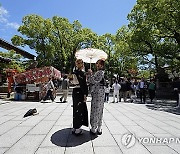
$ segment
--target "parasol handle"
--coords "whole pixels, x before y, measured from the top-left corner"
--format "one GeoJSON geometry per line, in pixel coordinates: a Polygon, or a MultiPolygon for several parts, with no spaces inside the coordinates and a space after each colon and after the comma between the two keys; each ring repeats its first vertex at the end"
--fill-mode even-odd
{"type": "Polygon", "coordinates": [[[90,70],[91,68],[91,64],[92,58],[90,58],[90,70]]]}

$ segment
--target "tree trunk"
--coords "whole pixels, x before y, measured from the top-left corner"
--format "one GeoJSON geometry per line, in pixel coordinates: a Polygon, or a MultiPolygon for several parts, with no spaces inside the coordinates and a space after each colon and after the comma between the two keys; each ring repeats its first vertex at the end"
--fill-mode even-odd
{"type": "Polygon", "coordinates": [[[176,40],[179,46],[180,46],[180,34],[176,32],[175,31],[174,37],[176,40]]]}
{"type": "Polygon", "coordinates": [[[156,72],[158,72],[159,67],[158,62],[158,58],[155,54],[155,60],[156,72]]]}
{"type": "Polygon", "coordinates": [[[75,54],[77,50],[77,48],[74,48],[72,51],[71,58],[71,62],[70,73],[74,72],[73,71],[74,66],[75,68],[75,54]]]}

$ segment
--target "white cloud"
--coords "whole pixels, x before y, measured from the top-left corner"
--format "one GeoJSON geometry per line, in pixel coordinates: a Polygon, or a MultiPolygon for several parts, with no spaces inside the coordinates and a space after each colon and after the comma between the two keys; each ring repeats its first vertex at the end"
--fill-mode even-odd
{"type": "Polygon", "coordinates": [[[6,25],[13,28],[18,29],[20,25],[16,23],[7,23],[6,25]]]}
{"type": "Polygon", "coordinates": [[[0,7],[0,21],[1,23],[5,23],[8,22],[6,18],[8,15],[8,11],[2,7],[0,7]]]}
{"type": "Polygon", "coordinates": [[[6,18],[0,16],[0,22],[3,23],[7,23],[8,22],[6,18]]]}
{"type": "Polygon", "coordinates": [[[12,28],[17,29],[19,28],[19,24],[18,23],[10,22],[9,23],[8,16],[8,11],[4,8],[0,6],[0,23],[1,23],[7,26],[12,28]]]}
{"type": "Polygon", "coordinates": [[[0,15],[7,15],[8,13],[8,11],[2,7],[0,7],[0,15]]]}

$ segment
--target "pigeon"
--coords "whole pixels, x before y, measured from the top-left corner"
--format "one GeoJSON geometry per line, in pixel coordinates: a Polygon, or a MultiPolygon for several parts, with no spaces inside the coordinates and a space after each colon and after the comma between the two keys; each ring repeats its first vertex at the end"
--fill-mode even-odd
{"type": "Polygon", "coordinates": [[[37,109],[35,108],[33,109],[29,109],[24,116],[24,118],[30,116],[38,114],[37,109]]]}

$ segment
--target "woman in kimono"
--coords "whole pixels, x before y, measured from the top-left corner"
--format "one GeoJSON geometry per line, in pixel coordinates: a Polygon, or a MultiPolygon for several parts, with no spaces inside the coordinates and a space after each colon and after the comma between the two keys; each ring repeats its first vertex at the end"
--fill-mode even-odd
{"type": "Polygon", "coordinates": [[[88,127],[88,114],[86,102],[86,99],[88,95],[88,86],[87,86],[85,73],[82,71],[84,67],[84,64],[82,60],[81,59],[77,59],[75,63],[77,68],[73,73],[77,81],[73,82],[76,83],[75,88],[74,86],[72,95],[73,101],[73,126],[72,133],[76,135],[81,135],[83,133],[82,129],[79,128],[83,125],[88,127]]]}
{"type": "Polygon", "coordinates": [[[96,134],[100,135],[102,134],[102,130],[101,128],[102,124],[103,110],[104,106],[105,88],[104,69],[104,60],[98,60],[96,63],[97,72],[96,72],[93,74],[91,69],[88,70],[88,81],[91,85],[91,92],[92,98],[91,103],[91,107],[90,122],[91,126],[90,133],[92,134],[96,134]]]}

